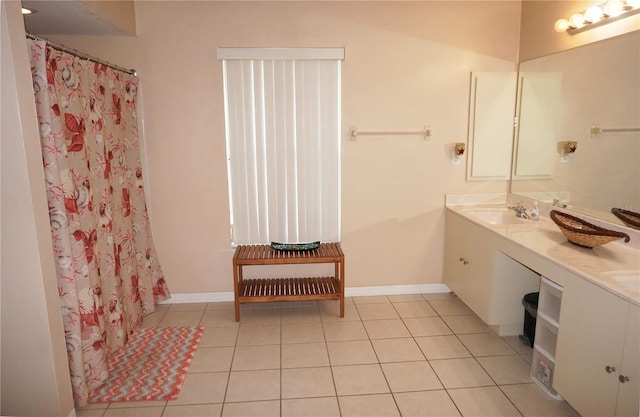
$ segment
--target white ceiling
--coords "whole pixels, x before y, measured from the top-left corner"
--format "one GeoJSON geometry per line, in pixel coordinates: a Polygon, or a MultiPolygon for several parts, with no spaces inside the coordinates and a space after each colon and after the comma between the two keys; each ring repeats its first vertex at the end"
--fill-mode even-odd
{"type": "Polygon", "coordinates": [[[62,35],[127,35],[129,34],[110,22],[97,12],[81,1],[75,0],[57,0],[39,1],[23,0],[22,5],[37,11],[29,15],[24,16],[25,25],[27,32],[37,35],[57,34],[62,35]]]}

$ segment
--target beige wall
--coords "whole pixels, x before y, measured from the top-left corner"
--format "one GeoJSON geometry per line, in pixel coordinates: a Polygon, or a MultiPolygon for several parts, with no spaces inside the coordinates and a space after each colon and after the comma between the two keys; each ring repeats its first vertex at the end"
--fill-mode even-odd
{"type": "Polygon", "coordinates": [[[1,394],[0,414],[26,416],[68,416],[73,410],[73,403],[53,256],[40,148],[33,97],[31,75],[24,38],[24,31],[19,1],[3,1],[1,5],[2,13],[1,84],[2,88],[1,141],[1,282],[1,394]]]}
{"type": "Polygon", "coordinates": [[[172,293],[194,293],[232,291],[231,251],[229,233],[221,63],[216,60],[216,47],[344,47],[347,55],[343,65],[343,171],[342,186],[343,248],[346,254],[347,287],[441,283],[444,228],[443,206],[445,193],[506,191],[506,182],[465,182],[465,165],[451,166],[449,152],[452,142],[466,141],[470,71],[514,71],[517,61],[520,8],[519,2],[437,2],[200,2],[144,1],[136,4],[138,38],[56,37],[58,41],[127,67],[135,67],[141,75],[149,205],[156,246],[172,293]],[[418,138],[361,138],[353,143],[347,139],[349,125],[368,130],[419,130],[427,123],[433,130],[433,137],[426,142],[418,138]]]}
{"type": "Polygon", "coordinates": [[[568,19],[572,14],[585,11],[588,7],[605,3],[601,0],[585,0],[581,1],[561,0],[556,1],[540,0],[525,0],[522,4],[522,19],[520,55],[520,62],[605,39],[625,33],[640,29],[640,14],[613,22],[573,35],[563,32],[559,33],[554,31],[554,23],[559,19],[563,18],[568,19]]]}
{"type": "Polygon", "coordinates": [[[89,7],[93,9],[105,17],[105,19],[114,24],[124,31],[133,35],[137,34],[136,33],[135,8],[135,4],[133,0],[109,0],[105,1],[89,0],[85,0],[84,2],[89,7]]]}

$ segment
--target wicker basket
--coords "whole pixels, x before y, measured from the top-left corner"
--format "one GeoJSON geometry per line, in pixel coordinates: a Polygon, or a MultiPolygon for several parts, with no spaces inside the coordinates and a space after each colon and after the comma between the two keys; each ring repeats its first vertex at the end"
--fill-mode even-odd
{"type": "Polygon", "coordinates": [[[551,219],[553,220],[570,242],[581,247],[590,248],[611,242],[620,239],[624,239],[627,243],[631,238],[625,233],[619,232],[607,229],[594,225],[574,216],[561,212],[555,210],[551,210],[550,215],[551,219]]]}
{"type": "Polygon", "coordinates": [[[617,217],[627,226],[636,229],[640,230],[640,213],[638,213],[631,211],[618,208],[611,208],[611,212],[617,217]]]}

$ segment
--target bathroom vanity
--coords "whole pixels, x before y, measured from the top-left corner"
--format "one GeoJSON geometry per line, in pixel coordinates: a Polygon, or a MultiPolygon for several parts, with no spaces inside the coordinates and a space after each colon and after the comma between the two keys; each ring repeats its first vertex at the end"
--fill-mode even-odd
{"type": "Polygon", "coordinates": [[[552,396],[561,396],[582,415],[613,416],[639,416],[640,370],[640,290],[637,275],[640,270],[640,252],[635,248],[616,242],[592,249],[581,248],[569,243],[552,221],[545,215],[538,222],[519,218],[503,204],[487,206],[448,205],[446,211],[446,227],[444,281],[471,309],[500,335],[521,334],[524,314],[521,300],[526,293],[540,291],[540,297],[532,366],[532,379],[552,396]]]}

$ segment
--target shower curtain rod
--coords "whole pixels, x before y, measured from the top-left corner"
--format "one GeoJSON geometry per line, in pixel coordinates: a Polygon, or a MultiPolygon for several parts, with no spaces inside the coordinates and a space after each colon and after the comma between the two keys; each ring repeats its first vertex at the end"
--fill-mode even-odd
{"type": "Polygon", "coordinates": [[[78,57],[79,58],[88,60],[92,62],[100,64],[122,72],[130,74],[137,77],[137,71],[134,69],[127,69],[108,62],[81,52],[75,49],[67,47],[66,46],[32,34],[27,32],[26,34],[27,38],[34,40],[38,40],[46,42],[52,48],[63,52],[67,52],[78,57]]]}

